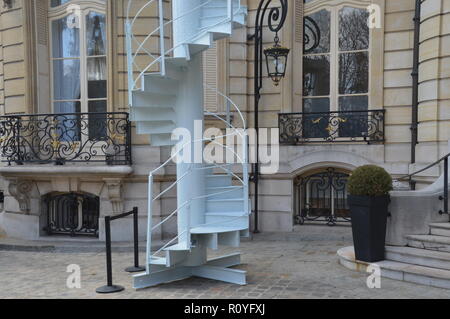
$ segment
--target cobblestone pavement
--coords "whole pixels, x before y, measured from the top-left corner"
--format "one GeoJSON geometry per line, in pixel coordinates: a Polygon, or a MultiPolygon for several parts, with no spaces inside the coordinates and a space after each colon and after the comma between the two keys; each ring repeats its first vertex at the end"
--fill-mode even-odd
{"type": "MultiPolygon", "coordinates": [[[[338,249],[351,244],[351,229],[347,227],[301,226],[293,233],[259,234],[250,241],[244,242],[241,248],[243,265],[237,268],[248,270],[248,285],[243,287],[210,280],[194,278],[153,288],[135,291],[131,285],[131,277],[122,270],[132,262],[132,253],[114,253],[114,283],[125,286],[126,290],[121,293],[110,295],[97,295],[94,290],[105,283],[105,254],[93,253],[52,253],[0,251],[0,298],[149,298],[153,299],[166,298],[195,299],[252,298],[293,298],[297,299],[328,298],[450,298],[450,291],[386,279],[382,279],[382,289],[368,289],[366,285],[367,275],[350,271],[338,264],[336,253],[338,249]],[[66,282],[68,275],[66,267],[71,264],[80,264],[82,275],[82,289],[67,289],[66,282]]],[[[227,249],[223,253],[233,252],[227,249]]]]}

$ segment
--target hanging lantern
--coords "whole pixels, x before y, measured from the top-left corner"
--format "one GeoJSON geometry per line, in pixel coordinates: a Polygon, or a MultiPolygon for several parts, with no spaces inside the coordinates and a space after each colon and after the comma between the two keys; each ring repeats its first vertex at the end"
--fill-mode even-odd
{"type": "Polygon", "coordinates": [[[290,49],[283,47],[279,44],[279,39],[277,35],[275,38],[275,44],[271,47],[264,50],[264,53],[266,57],[267,70],[268,74],[272,79],[275,85],[278,86],[281,80],[281,79],[285,77],[289,52],[290,54],[290,49]]]}

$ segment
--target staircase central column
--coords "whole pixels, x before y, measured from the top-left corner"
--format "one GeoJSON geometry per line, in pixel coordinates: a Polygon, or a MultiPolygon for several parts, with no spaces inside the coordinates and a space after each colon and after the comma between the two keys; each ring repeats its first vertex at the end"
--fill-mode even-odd
{"type": "MultiPolygon", "coordinates": [[[[200,138],[194,134],[195,121],[201,121],[201,133],[203,136],[203,121],[204,117],[203,102],[203,86],[202,55],[198,54],[193,56],[186,69],[180,82],[180,89],[176,109],[177,123],[178,127],[188,129],[191,134],[191,141],[200,138]]],[[[189,174],[180,181],[177,186],[177,203],[179,207],[188,201],[194,198],[205,195],[205,170],[195,169],[203,167],[203,163],[194,163],[194,159],[203,155],[203,142],[198,142],[191,145],[191,156],[192,163],[181,163],[177,165],[177,178],[181,178],[190,168],[189,174]],[[201,151],[201,154],[194,153],[201,151]]],[[[189,227],[194,227],[205,222],[205,198],[193,200],[190,207],[181,210],[178,215],[178,234],[180,234],[179,242],[185,242],[190,244],[187,231],[185,230],[189,227]],[[187,218],[190,214],[190,219],[187,218]]]]}

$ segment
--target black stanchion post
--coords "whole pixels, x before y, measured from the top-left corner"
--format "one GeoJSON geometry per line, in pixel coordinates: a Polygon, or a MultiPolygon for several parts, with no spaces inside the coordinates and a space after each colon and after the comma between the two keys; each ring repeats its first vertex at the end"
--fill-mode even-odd
{"type": "Polygon", "coordinates": [[[105,225],[106,247],[106,257],[107,279],[107,285],[96,289],[96,292],[102,294],[106,294],[119,292],[124,290],[125,288],[121,286],[117,285],[113,285],[112,268],[112,263],[111,240],[111,217],[106,215],[105,220],[105,225]]]}
{"type": "Polygon", "coordinates": [[[138,208],[136,207],[134,208],[133,209],[133,221],[134,241],[134,266],[125,269],[125,271],[130,273],[141,272],[145,271],[145,268],[139,266],[139,244],[138,223],[138,208]]]}
{"type": "Polygon", "coordinates": [[[448,169],[449,159],[447,156],[444,161],[444,212],[445,214],[449,214],[448,199],[449,199],[448,194],[448,169]]]}

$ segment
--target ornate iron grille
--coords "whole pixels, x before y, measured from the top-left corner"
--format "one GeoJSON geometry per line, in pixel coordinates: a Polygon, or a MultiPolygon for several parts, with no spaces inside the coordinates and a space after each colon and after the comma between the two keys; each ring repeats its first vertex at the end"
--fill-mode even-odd
{"type": "Polygon", "coordinates": [[[44,198],[43,202],[47,215],[47,225],[44,229],[48,235],[57,235],[84,236],[91,236],[98,237],[99,223],[99,198],[94,196],[84,195],[86,194],[69,193],[71,194],[51,195],[44,198]]]}
{"type": "Polygon", "coordinates": [[[350,222],[350,212],[347,203],[347,182],[349,175],[345,173],[339,172],[333,168],[329,168],[324,172],[305,177],[301,177],[296,180],[296,185],[298,204],[298,212],[294,219],[296,223],[302,225],[308,221],[321,221],[326,222],[328,226],[333,226],[340,222],[350,222]]]}
{"type": "Polygon", "coordinates": [[[294,145],[310,143],[352,142],[381,143],[385,142],[385,110],[371,110],[369,111],[341,111],[321,113],[295,113],[279,114],[280,144],[289,145],[294,145]]]}
{"type": "Polygon", "coordinates": [[[131,165],[131,127],[128,113],[71,113],[69,114],[54,114],[32,115],[8,116],[0,117],[0,153],[3,162],[14,163],[21,165],[28,163],[54,163],[58,165],[63,165],[68,162],[103,162],[109,165],[131,165]]]}

